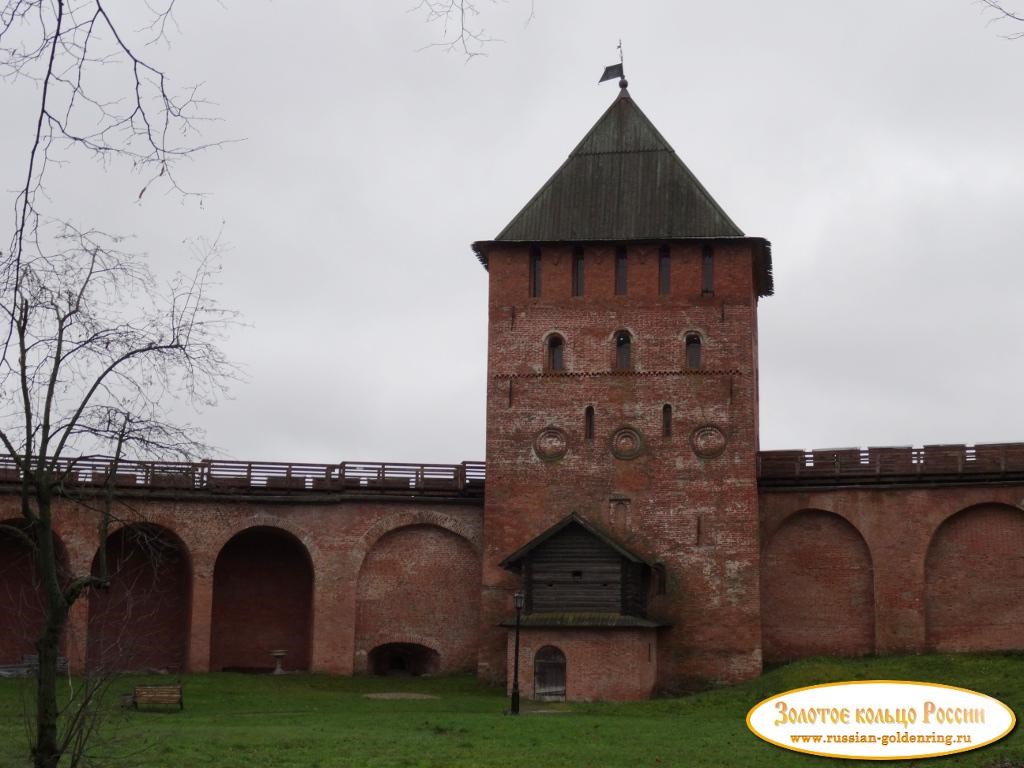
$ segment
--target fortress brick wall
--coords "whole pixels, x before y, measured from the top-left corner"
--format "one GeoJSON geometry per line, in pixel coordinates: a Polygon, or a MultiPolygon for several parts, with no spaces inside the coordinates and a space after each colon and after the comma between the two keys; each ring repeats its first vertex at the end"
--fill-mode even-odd
{"type": "MultiPolygon", "coordinates": [[[[514,577],[504,570],[490,619],[480,603],[487,597],[484,510],[480,500],[409,493],[386,498],[320,493],[309,488],[268,496],[265,488],[223,496],[196,489],[169,494],[138,489],[119,493],[121,520],[107,544],[112,576],[110,589],[91,592],[75,606],[64,652],[75,671],[94,664],[129,669],[271,669],[271,650],[286,649],[285,668],[344,674],[372,672],[375,648],[416,646],[432,651],[434,673],[481,669],[491,679],[505,679],[514,577]],[[486,667],[492,647],[500,650],[504,661],[486,667]]],[[[750,535],[759,553],[759,591],[752,621],[755,650],[770,664],[810,656],[1023,649],[1024,628],[1024,446],[1011,444],[987,470],[968,447],[951,451],[972,460],[960,467],[923,474],[924,463],[909,463],[897,473],[878,462],[856,464],[852,474],[827,466],[825,475],[799,461],[800,476],[776,470],[779,453],[759,454],[758,526],[750,535]]],[[[520,684],[526,696],[532,688],[531,652],[554,641],[568,655],[567,680],[573,698],[638,698],[660,689],[736,679],[736,671],[721,663],[727,643],[712,627],[698,628],[674,650],[671,629],[591,630],[524,631],[520,684]],[[662,668],[693,649],[687,666],[662,668]],[[571,664],[584,656],[593,664],[571,664]]],[[[727,574],[714,568],[721,537],[682,514],[654,527],[631,516],[649,496],[635,495],[601,503],[601,523],[634,545],[661,556],[668,567],[665,595],[651,594],[651,612],[692,623],[716,601],[729,602],[727,574]],[[668,550],[682,540],[684,556],[674,559],[668,550]],[[642,533],[653,530],[662,541],[646,542],[642,533]],[[685,569],[696,561],[701,579],[685,569]]],[[[40,613],[29,556],[15,537],[0,535],[0,664],[16,663],[32,651],[40,613]]],[[[96,567],[96,515],[66,501],[58,513],[59,550],[72,573],[96,567]]],[[[15,485],[0,484],[0,519],[14,523],[19,509],[15,485]]],[[[513,540],[527,540],[542,521],[524,514],[513,540]]],[[[569,488],[567,506],[588,499],[569,488]]]]}
{"type": "MultiPolygon", "coordinates": [[[[285,668],[344,674],[367,670],[367,657],[375,646],[388,643],[418,643],[439,653],[441,672],[469,671],[476,667],[481,537],[480,502],[404,499],[334,502],[243,497],[225,498],[196,493],[161,499],[135,492],[123,497],[116,513],[125,519],[115,527],[110,544],[111,588],[92,591],[74,607],[65,653],[73,670],[101,664],[123,669],[256,670],[274,668],[270,650],[286,650],[285,668]]],[[[41,610],[30,558],[11,535],[0,537],[0,664],[17,662],[31,652],[41,610]]],[[[71,573],[97,572],[97,514],[76,505],[64,502],[56,512],[56,532],[71,573]]],[[[0,495],[0,521],[17,522],[19,497],[11,493],[0,495]]]]}

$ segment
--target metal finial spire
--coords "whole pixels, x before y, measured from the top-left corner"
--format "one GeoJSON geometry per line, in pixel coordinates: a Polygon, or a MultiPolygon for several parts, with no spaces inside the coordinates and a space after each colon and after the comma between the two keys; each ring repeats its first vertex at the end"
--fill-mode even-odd
{"type": "Polygon", "coordinates": [[[628,83],[624,75],[624,56],[621,38],[618,42],[617,48],[619,53],[620,63],[616,65],[607,66],[599,82],[603,82],[618,77],[620,89],[626,90],[628,83]]]}
{"type": "Polygon", "coordinates": [[[622,42],[619,38],[617,49],[618,48],[620,59],[620,76],[619,85],[620,89],[626,89],[628,85],[628,81],[625,79],[624,72],[624,56],[622,42]]]}

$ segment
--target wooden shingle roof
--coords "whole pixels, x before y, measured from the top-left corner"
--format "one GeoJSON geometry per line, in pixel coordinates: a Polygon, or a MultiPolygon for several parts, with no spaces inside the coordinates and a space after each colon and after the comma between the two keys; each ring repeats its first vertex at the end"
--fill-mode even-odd
{"type": "Polygon", "coordinates": [[[619,95],[558,170],[494,240],[499,241],[610,241],[742,237],[741,231],[676,154],[625,89],[619,95]]]}

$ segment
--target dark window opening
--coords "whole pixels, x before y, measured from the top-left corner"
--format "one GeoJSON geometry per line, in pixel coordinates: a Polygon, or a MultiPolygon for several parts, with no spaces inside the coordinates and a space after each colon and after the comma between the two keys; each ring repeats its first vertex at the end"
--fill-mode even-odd
{"type": "Polygon", "coordinates": [[[541,296],[541,254],[539,248],[533,247],[530,251],[530,296],[534,298],[541,296]]]}
{"type": "Polygon", "coordinates": [[[616,353],[616,370],[629,370],[631,367],[631,335],[626,331],[618,331],[615,337],[616,353]]]}
{"type": "Polygon", "coordinates": [[[668,245],[662,245],[659,254],[659,294],[664,295],[668,295],[671,290],[671,257],[670,250],[668,245]]]}
{"type": "Polygon", "coordinates": [[[586,440],[590,441],[594,439],[595,419],[595,412],[593,406],[588,406],[585,410],[584,436],[586,440]]]}
{"type": "Polygon", "coordinates": [[[655,564],[652,569],[652,576],[654,591],[655,595],[662,595],[666,594],[667,589],[665,568],[663,564],[655,564]]]}
{"type": "Polygon", "coordinates": [[[547,366],[549,370],[557,372],[564,370],[564,340],[561,336],[555,335],[549,336],[547,347],[547,366]]]}
{"type": "Polygon", "coordinates": [[[710,296],[714,295],[714,259],[713,248],[710,244],[703,247],[702,270],[702,295],[706,296],[710,296]]]}
{"type": "Polygon", "coordinates": [[[699,369],[701,366],[701,340],[699,336],[695,334],[686,335],[685,344],[685,351],[686,367],[690,369],[699,369]]]}
{"type": "Polygon", "coordinates": [[[615,271],[615,295],[626,295],[627,291],[627,254],[625,248],[620,247],[616,249],[615,271]]]}
{"type": "Polygon", "coordinates": [[[574,249],[573,256],[572,281],[572,295],[578,297],[584,295],[584,253],[582,248],[578,247],[574,249]]]}
{"type": "Polygon", "coordinates": [[[672,406],[669,404],[664,404],[662,411],[662,433],[664,437],[670,437],[672,433],[672,406]]]}

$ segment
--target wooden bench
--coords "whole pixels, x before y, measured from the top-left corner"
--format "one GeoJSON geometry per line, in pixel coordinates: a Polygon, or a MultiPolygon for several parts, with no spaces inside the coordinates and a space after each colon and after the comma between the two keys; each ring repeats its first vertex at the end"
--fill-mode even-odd
{"type": "Polygon", "coordinates": [[[183,694],[181,685],[148,685],[135,687],[132,699],[133,706],[137,709],[142,705],[177,705],[179,710],[183,710],[183,694]]]}

